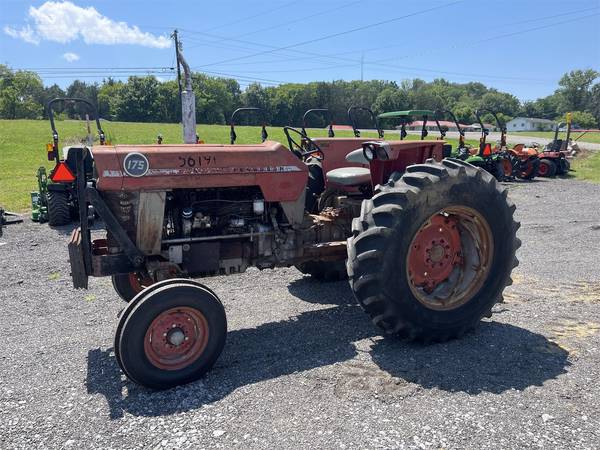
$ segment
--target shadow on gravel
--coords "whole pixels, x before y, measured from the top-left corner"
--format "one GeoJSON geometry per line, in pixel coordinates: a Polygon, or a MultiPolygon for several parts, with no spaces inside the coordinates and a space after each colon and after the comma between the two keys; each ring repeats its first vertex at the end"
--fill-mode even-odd
{"type": "Polygon", "coordinates": [[[453,392],[464,392],[471,394],[486,392],[498,394],[511,389],[522,390],[533,385],[537,386],[564,373],[569,365],[568,352],[558,345],[541,335],[516,326],[497,322],[483,322],[475,332],[444,344],[425,346],[400,342],[392,339],[383,339],[376,342],[371,351],[373,361],[383,370],[394,376],[419,385],[426,389],[435,388],[453,392]]]}
{"type": "Polygon", "coordinates": [[[105,395],[109,405],[111,419],[122,417],[124,411],[137,415],[150,416],[165,415],[197,408],[223,398],[240,387],[294,373],[329,365],[354,358],[357,352],[353,342],[377,335],[375,328],[367,321],[360,307],[347,305],[303,313],[286,321],[266,323],[255,328],[229,331],[225,349],[218,362],[203,380],[166,391],[153,392],[123,379],[112,349],[105,350],[97,349],[88,351],[87,392],[105,395]],[[123,395],[123,387],[127,387],[127,395],[123,395]]]}
{"type": "Polygon", "coordinates": [[[332,282],[319,282],[313,279],[309,276],[304,276],[293,281],[288,284],[288,289],[291,294],[297,298],[308,303],[321,304],[343,305],[356,304],[356,301],[350,288],[347,280],[332,282]]]}
{"type": "MultiPolygon", "coordinates": [[[[410,344],[396,340],[379,338],[378,333],[357,305],[343,305],[305,313],[284,321],[266,323],[255,328],[230,331],[225,351],[213,369],[203,380],[166,391],[152,392],[123,378],[111,350],[92,349],[88,354],[87,393],[96,393],[106,396],[112,419],[122,417],[125,411],[133,415],[148,416],[166,415],[198,408],[206,404],[222,399],[237,389],[260,382],[341,362],[352,360],[358,354],[354,342],[364,339],[376,337],[371,352],[373,360],[382,370],[399,379],[419,385],[426,389],[432,388],[476,394],[483,391],[497,393],[512,389],[522,390],[531,385],[538,385],[563,373],[568,364],[566,351],[539,335],[518,327],[499,323],[483,323],[478,332],[448,343],[426,346],[410,344]]],[[[342,378],[346,375],[342,366],[339,373],[342,378]]],[[[269,387],[264,387],[265,397],[269,387]]]]}

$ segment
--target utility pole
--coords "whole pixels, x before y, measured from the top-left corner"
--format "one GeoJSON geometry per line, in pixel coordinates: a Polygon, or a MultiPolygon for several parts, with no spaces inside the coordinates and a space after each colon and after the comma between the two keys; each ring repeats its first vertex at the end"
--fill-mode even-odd
{"type": "Polygon", "coordinates": [[[178,31],[176,28],[171,36],[174,40],[175,48],[175,52],[177,67],[177,77],[179,97],[179,105],[181,108],[181,96],[182,92],[181,73],[178,55],[179,44],[178,35],[178,31]]]}
{"type": "Polygon", "coordinates": [[[175,47],[177,60],[178,78],[178,84],[180,95],[182,116],[181,116],[183,132],[183,139],[185,144],[193,144],[197,142],[196,129],[195,97],[193,93],[191,72],[190,68],[183,56],[181,50],[181,46],[178,37],[177,30],[174,30],[173,37],[175,41],[175,47]],[[184,67],[185,87],[182,87],[181,78],[180,65],[184,67]]]}

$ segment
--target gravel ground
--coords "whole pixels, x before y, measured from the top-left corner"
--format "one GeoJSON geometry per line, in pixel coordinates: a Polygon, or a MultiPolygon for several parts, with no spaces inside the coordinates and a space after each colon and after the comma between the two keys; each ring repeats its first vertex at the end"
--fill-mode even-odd
{"type": "Polygon", "coordinates": [[[201,381],[164,392],[152,392],[127,381],[119,371],[112,350],[113,334],[122,305],[107,279],[92,279],[90,291],[73,291],[70,281],[66,245],[68,229],[55,230],[29,222],[9,227],[0,241],[0,338],[0,448],[233,448],[307,447],[330,448],[366,447],[371,448],[598,448],[600,444],[600,320],[598,312],[600,305],[600,186],[569,180],[541,181],[513,184],[510,189],[522,227],[519,234],[523,242],[514,285],[506,291],[506,302],[497,306],[492,320],[483,322],[478,331],[461,339],[443,344],[420,346],[381,337],[354,302],[347,283],[318,284],[293,269],[270,270],[205,280],[226,305],[230,330],[225,351],[210,374],[201,381]]]}

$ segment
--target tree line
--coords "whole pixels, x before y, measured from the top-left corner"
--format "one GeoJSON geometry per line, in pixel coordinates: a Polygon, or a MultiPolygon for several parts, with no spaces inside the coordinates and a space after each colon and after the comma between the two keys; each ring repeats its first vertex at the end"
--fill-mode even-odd
{"type": "MultiPolygon", "coordinates": [[[[291,83],[268,87],[255,82],[242,90],[236,79],[208,76],[201,73],[193,73],[193,85],[196,98],[197,122],[205,124],[227,124],[232,111],[241,106],[261,107],[265,110],[267,123],[275,126],[300,125],[304,111],[310,108],[329,108],[334,123],[347,124],[346,110],[352,105],[370,106],[375,113],[409,109],[447,109],[452,111],[461,123],[471,124],[475,121],[473,110],[480,108],[486,108],[497,112],[503,121],[520,116],[561,120],[566,112],[573,112],[574,122],[585,128],[600,128],[600,72],[588,69],[572,71],[563,75],[555,92],[549,96],[532,101],[522,102],[513,95],[490,88],[479,82],[455,83],[440,78],[430,82],[419,79],[405,80],[399,83],[380,80],[291,83]]],[[[0,65],[0,119],[35,119],[47,117],[46,104],[52,98],[68,96],[88,99],[97,106],[100,118],[117,121],[177,123],[180,119],[179,92],[177,80],[159,81],[155,76],[133,76],[124,81],[107,78],[100,83],[75,80],[64,90],[56,84],[45,86],[36,72],[11,70],[8,66],[0,65]]],[[[85,113],[79,106],[67,105],[60,117],[79,118],[85,113]]],[[[261,122],[259,118],[243,117],[241,123],[254,124],[261,122]]],[[[325,126],[324,120],[314,116],[310,126],[325,126]]],[[[484,116],[484,120],[491,122],[491,116],[484,116]]]]}

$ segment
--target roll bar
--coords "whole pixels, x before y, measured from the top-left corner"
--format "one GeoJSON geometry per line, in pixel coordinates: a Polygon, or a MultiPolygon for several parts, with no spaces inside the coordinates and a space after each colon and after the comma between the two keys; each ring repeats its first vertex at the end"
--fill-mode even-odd
{"type": "Polygon", "coordinates": [[[237,138],[235,131],[235,120],[236,116],[243,112],[257,112],[262,115],[263,122],[262,120],[261,138],[263,143],[268,138],[268,134],[266,130],[265,112],[262,108],[254,107],[243,107],[235,110],[232,114],[230,120],[230,144],[234,145],[237,138]]]}
{"type": "Polygon", "coordinates": [[[48,153],[48,160],[60,160],[58,147],[59,137],[55,124],[54,117],[54,105],[60,102],[67,104],[75,104],[80,103],[86,105],[88,112],[92,112],[95,120],[101,145],[105,145],[106,141],[104,131],[102,130],[98,115],[97,110],[93,104],[88,100],[82,98],[70,97],[65,97],[61,98],[55,98],[49,101],[47,105],[47,109],[52,131],[53,143],[52,142],[53,151],[48,153]]]}
{"type": "Polygon", "coordinates": [[[434,114],[435,120],[441,135],[442,139],[444,139],[447,131],[443,131],[440,125],[439,120],[440,116],[446,115],[450,117],[455,124],[459,133],[459,144],[458,148],[465,148],[465,132],[461,127],[459,122],[457,118],[453,112],[449,110],[444,109],[442,110],[436,110],[434,114]]]}
{"type": "Polygon", "coordinates": [[[501,135],[500,144],[501,148],[504,149],[507,147],[506,135],[507,131],[506,125],[501,121],[495,112],[489,109],[484,108],[479,110],[480,111],[484,111],[489,113],[493,116],[496,121],[497,124],[501,131],[501,135]]]}
{"type": "Polygon", "coordinates": [[[364,111],[368,113],[373,121],[378,133],[379,138],[382,139],[384,138],[384,132],[381,128],[378,120],[376,116],[371,109],[365,107],[355,106],[351,106],[348,110],[347,114],[350,122],[353,129],[354,135],[356,137],[360,137],[360,132],[356,125],[355,116],[354,111],[364,111]]]}

